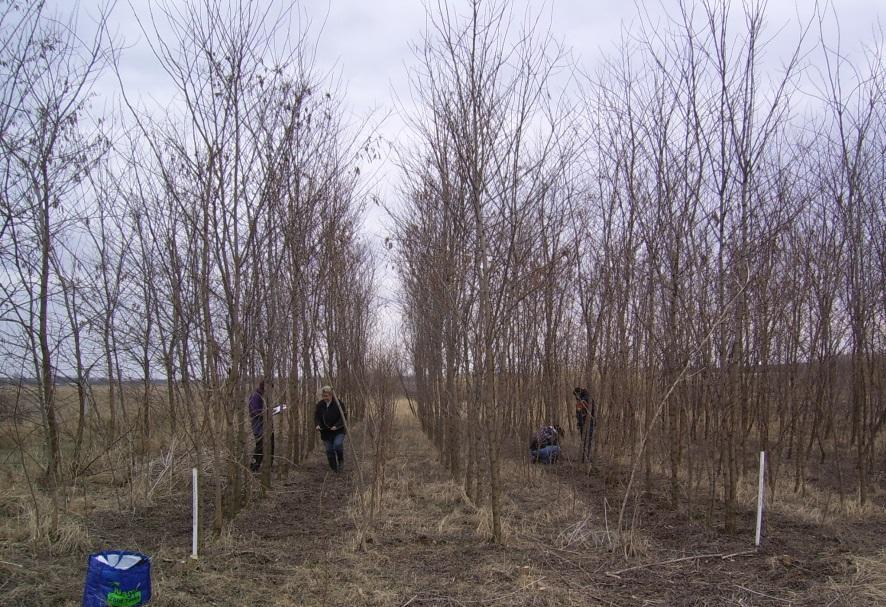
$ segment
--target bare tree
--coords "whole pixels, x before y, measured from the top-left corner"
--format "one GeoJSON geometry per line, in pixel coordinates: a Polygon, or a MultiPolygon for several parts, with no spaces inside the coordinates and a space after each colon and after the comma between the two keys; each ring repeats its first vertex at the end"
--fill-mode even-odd
{"type": "Polygon", "coordinates": [[[882,310],[884,278],[882,261],[884,216],[882,211],[884,167],[883,162],[884,139],[882,126],[886,109],[886,70],[883,63],[883,37],[881,29],[875,46],[865,55],[869,63],[860,70],[850,65],[838,46],[832,49],[822,40],[821,46],[826,69],[820,85],[828,110],[821,134],[829,159],[819,168],[823,189],[829,198],[828,211],[838,229],[846,262],[842,300],[850,328],[851,380],[850,387],[851,443],[855,446],[858,498],[863,504],[868,498],[867,470],[874,462],[873,453],[876,436],[883,428],[884,418],[882,391],[875,390],[876,377],[882,375],[882,357],[876,356],[878,342],[883,340],[882,324],[873,321],[882,310]]]}
{"type": "MultiPolygon", "coordinates": [[[[552,113],[546,113],[548,87],[561,55],[531,15],[515,44],[507,27],[512,15],[505,4],[473,1],[464,17],[441,4],[430,17],[431,29],[418,51],[423,69],[412,84],[423,105],[413,123],[425,149],[414,160],[431,158],[430,172],[420,171],[410,200],[420,217],[420,205],[439,205],[452,210],[445,213],[459,223],[469,255],[459,274],[451,274],[437,283],[434,298],[443,298],[450,282],[465,284],[467,314],[460,316],[452,306],[434,315],[436,336],[420,349],[425,356],[441,341],[444,324],[458,320],[469,323],[456,333],[469,380],[466,390],[467,463],[466,484],[470,496],[477,497],[479,468],[472,468],[482,455],[489,492],[493,539],[502,542],[500,465],[507,413],[496,372],[506,349],[505,330],[519,303],[542,284],[530,278],[534,269],[530,262],[538,240],[533,209],[544,197],[550,182],[544,170],[554,152],[552,143],[558,122],[552,113]]],[[[426,399],[446,385],[441,374],[442,361],[430,359],[432,375],[422,379],[426,399]]],[[[447,227],[439,224],[415,235],[443,245],[439,254],[431,253],[428,261],[438,262],[447,259],[447,238],[436,238],[434,230],[447,227]]],[[[406,265],[421,264],[421,249],[403,249],[406,265]]],[[[443,414],[427,420],[439,445],[443,414]]],[[[439,400],[424,401],[425,410],[439,408],[439,400]]],[[[401,242],[412,236],[410,227],[402,232],[401,242]]],[[[420,344],[424,338],[416,334],[414,343],[420,344]]]]}
{"type": "Polygon", "coordinates": [[[3,209],[2,252],[4,265],[15,280],[4,283],[4,318],[17,326],[16,345],[17,355],[28,361],[29,373],[38,379],[38,399],[44,428],[44,481],[52,487],[60,480],[60,449],[55,388],[58,369],[56,342],[63,330],[56,315],[57,293],[65,288],[53,263],[59,244],[83,211],[83,186],[85,178],[109,147],[89,115],[87,104],[96,77],[110,59],[111,47],[102,16],[97,24],[94,37],[85,43],[74,31],[75,17],[65,23],[45,14],[43,3],[7,4],[4,11],[3,69],[10,71],[4,78],[3,95],[10,103],[4,105],[2,118],[3,174],[3,209]]]}

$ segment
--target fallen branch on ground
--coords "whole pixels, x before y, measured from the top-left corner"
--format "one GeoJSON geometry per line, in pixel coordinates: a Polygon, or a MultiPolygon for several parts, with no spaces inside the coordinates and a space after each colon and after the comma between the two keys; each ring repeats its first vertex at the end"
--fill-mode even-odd
{"type": "Polygon", "coordinates": [[[639,565],[612,572],[606,572],[606,576],[618,577],[622,574],[630,571],[687,561],[715,558],[719,558],[723,560],[735,557],[756,554],[755,549],[741,552],[725,554],[721,553],[704,554],[684,557],[639,565]]]}
{"type": "Polygon", "coordinates": [[[740,589],[750,593],[756,595],[766,598],[790,604],[792,601],[785,599],[750,589],[736,583],[736,587],[740,589]]]}

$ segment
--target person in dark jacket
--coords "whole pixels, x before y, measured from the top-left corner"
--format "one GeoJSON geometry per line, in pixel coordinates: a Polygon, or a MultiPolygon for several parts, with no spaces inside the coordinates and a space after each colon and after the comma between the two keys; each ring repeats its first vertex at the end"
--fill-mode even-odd
{"type": "MultiPolygon", "coordinates": [[[[264,398],[265,388],[265,379],[259,381],[255,390],[252,394],[249,401],[249,411],[251,426],[255,442],[255,448],[252,462],[249,468],[254,472],[260,470],[263,459],[265,431],[264,423],[265,415],[265,402],[264,398]]],[[[271,432],[269,437],[271,457],[273,459],[274,445],[274,438],[271,432]]]]}
{"type": "Polygon", "coordinates": [[[314,417],[316,428],[321,434],[330,468],[334,471],[342,471],[344,462],[344,441],[347,430],[345,408],[341,402],[334,394],[332,387],[327,385],[321,389],[322,398],[316,404],[314,417]]]}

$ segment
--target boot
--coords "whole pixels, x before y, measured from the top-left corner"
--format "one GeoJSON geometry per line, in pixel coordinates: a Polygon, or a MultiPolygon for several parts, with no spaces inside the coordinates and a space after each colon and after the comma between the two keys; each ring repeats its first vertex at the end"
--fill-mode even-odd
{"type": "Polygon", "coordinates": [[[343,451],[336,451],[336,470],[340,472],[343,471],[344,461],[344,456],[343,451]]]}

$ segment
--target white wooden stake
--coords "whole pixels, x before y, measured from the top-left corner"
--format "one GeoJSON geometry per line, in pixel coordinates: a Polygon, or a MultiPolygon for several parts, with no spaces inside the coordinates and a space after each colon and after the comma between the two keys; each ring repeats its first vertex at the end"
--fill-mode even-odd
{"type": "Polygon", "coordinates": [[[759,477],[758,496],[758,502],[756,528],[755,546],[759,547],[761,543],[762,522],[764,499],[764,481],[765,459],[765,452],[761,450],[760,455],[759,477]]]}
{"type": "Polygon", "coordinates": [[[192,468],[192,477],[193,495],[192,499],[193,503],[193,508],[192,547],[192,553],[189,558],[198,559],[198,503],[198,473],[197,468],[192,468]]]}

